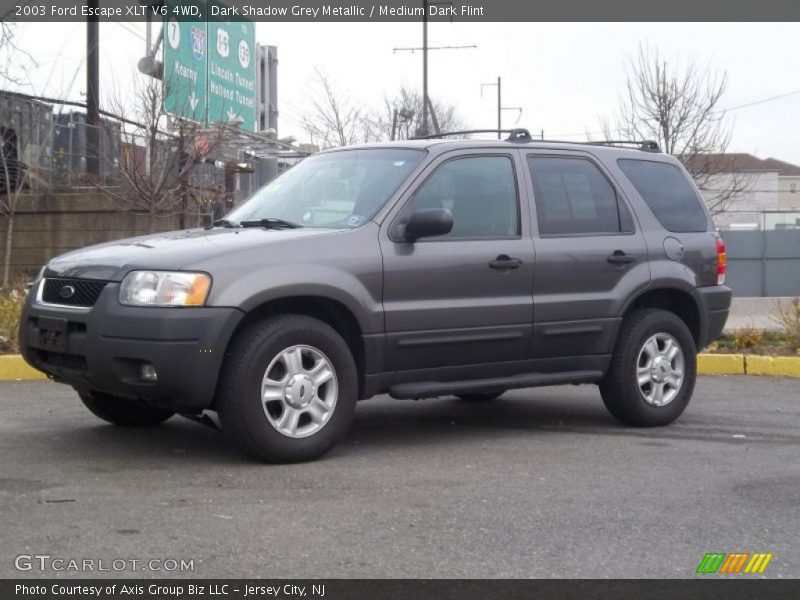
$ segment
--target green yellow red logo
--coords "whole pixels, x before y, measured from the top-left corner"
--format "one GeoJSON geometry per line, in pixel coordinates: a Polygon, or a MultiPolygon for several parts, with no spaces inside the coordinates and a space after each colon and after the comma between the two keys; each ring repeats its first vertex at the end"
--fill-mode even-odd
{"type": "Polygon", "coordinates": [[[736,552],[732,553],[706,553],[695,571],[700,574],[763,574],[773,557],[773,553],[757,553],[736,552]]]}

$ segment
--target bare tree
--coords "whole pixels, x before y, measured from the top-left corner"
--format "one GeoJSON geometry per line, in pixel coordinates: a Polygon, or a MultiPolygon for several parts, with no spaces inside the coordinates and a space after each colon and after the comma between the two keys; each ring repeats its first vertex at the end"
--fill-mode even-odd
{"type": "Polygon", "coordinates": [[[616,117],[600,119],[607,140],[619,139],[656,140],[664,151],[679,158],[699,187],[712,214],[726,211],[751,186],[751,177],[739,172],[733,156],[721,157],[727,153],[732,134],[732,123],[720,105],[728,84],[727,72],[714,71],[707,65],[701,65],[692,59],[684,65],[666,60],[658,50],[639,45],[638,52],[627,60],[627,83],[616,117]]]}
{"type": "MultiPolygon", "coordinates": [[[[0,125],[0,215],[5,217],[5,243],[2,274],[2,288],[8,287],[10,272],[15,218],[19,201],[19,195],[28,173],[20,159],[17,134],[14,128],[10,127],[11,115],[5,114],[0,125]]],[[[17,47],[14,40],[14,25],[3,20],[0,24],[0,80],[4,85],[19,84],[21,80],[18,72],[24,72],[24,67],[36,64],[31,56],[17,47]]]]}
{"type": "Polygon", "coordinates": [[[115,125],[107,127],[105,132],[111,152],[104,159],[111,161],[119,173],[122,185],[117,187],[97,186],[101,191],[118,201],[123,209],[147,216],[148,232],[156,231],[159,218],[180,215],[183,227],[194,195],[192,187],[193,176],[205,159],[222,146],[233,135],[234,127],[223,123],[206,128],[186,121],[175,119],[168,131],[163,101],[163,87],[159,81],[147,79],[136,87],[132,99],[109,99],[111,112],[119,116],[125,125],[120,133],[115,125]]]}
{"type": "Polygon", "coordinates": [[[10,274],[14,227],[20,192],[23,187],[27,172],[18,158],[16,134],[12,128],[0,127],[0,215],[4,216],[6,221],[5,234],[5,244],[2,277],[2,288],[8,287],[10,274]]]}
{"type": "Polygon", "coordinates": [[[5,85],[13,84],[20,85],[23,83],[25,72],[32,66],[37,66],[36,62],[31,54],[18,46],[15,40],[15,24],[6,20],[7,14],[0,18],[0,81],[5,85]]]}
{"type": "MultiPolygon", "coordinates": [[[[374,119],[374,131],[380,140],[396,139],[401,140],[413,137],[417,129],[422,126],[423,105],[422,94],[406,87],[402,87],[394,95],[385,97],[382,110],[374,119]]],[[[438,125],[440,131],[453,131],[464,130],[466,126],[458,114],[456,107],[429,98],[430,122],[438,125]]]]}
{"type": "MultiPolygon", "coordinates": [[[[380,109],[374,110],[354,100],[331,80],[324,72],[316,69],[310,93],[309,105],[301,118],[301,122],[312,143],[322,148],[336,147],[365,142],[410,139],[422,124],[422,95],[404,86],[396,93],[385,97],[380,109]]],[[[441,131],[451,131],[465,128],[454,106],[429,100],[431,123],[436,123],[441,131]]]]}
{"type": "Polygon", "coordinates": [[[371,140],[371,128],[369,120],[365,118],[365,108],[337,87],[325,73],[319,69],[315,69],[315,74],[311,87],[309,105],[300,122],[310,138],[311,143],[323,148],[335,147],[348,145],[371,140]]]}

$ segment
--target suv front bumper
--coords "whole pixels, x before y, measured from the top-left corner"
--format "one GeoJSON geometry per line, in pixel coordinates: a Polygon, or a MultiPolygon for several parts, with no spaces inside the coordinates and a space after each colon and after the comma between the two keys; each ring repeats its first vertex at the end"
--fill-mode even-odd
{"type": "Polygon", "coordinates": [[[244,314],[236,308],[168,308],[123,306],[118,303],[119,283],[109,282],[91,310],[41,304],[36,301],[36,290],[32,290],[20,323],[20,345],[23,356],[31,365],[47,374],[57,381],[69,384],[81,391],[97,391],[130,398],[137,398],[179,410],[190,411],[209,407],[212,403],[227,344],[244,314]],[[153,365],[157,374],[157,381],[146,381],[141,374],[142,364],[153,365]]]}

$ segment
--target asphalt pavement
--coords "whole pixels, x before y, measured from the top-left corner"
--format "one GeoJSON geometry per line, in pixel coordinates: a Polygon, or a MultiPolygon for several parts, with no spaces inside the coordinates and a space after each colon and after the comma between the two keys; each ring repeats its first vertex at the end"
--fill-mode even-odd
{"type": "Polygon", "coordinates": [[[692,577],[705,552],[768,552],[774,555],[764,577],[799,577],[800,569],[800,380],[751,377],[700,377],[693,401],[680,421],[666,428],[643,430],[621,426],[607,414],[594,386],[571,386],[511,392],[485,405],[445,399],[416,402],[380,398],[360,403],[353,428],[344,442],[319,462],[276,467],[257,463],[238,452],[216,431],[179,417],[153,429],[126,431],[93,418],[69,388],[47,382],[0,382],[0,577],[160,576],[292,578],[363,577],[692,577]],[[41,571],[35,559],[21,559],[31,570],[17,571],[14,559],[20,555],[94,561],[170,559],[194,561],[192,572],[152,571],[126,565],[123,570],[75,572],[68,561],[41,571]]]}

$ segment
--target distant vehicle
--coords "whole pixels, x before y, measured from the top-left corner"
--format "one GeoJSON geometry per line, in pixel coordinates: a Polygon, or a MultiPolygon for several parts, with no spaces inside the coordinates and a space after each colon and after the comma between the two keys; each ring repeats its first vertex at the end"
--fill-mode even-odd
{"type": "Polygon", "coordinates": [[[532,140],[526,130],[514,130],[506,141],[429,139],[341,148],[314,155],[279,177],[210,228],[137,237],[70,252],[49,261],[34,284],[21,324],[21,344],[26,361],[58,381],[72,385],[93,414],[118,425],[152,425],[178,413],[195,418],[207,409],[218,413],[223,429],[254,456],[270,462],[304,461],[320,457],[346,435],[357,401],[385,393],[402,400],[454,395],[465,400],[490,401],[509,389],[571,383],[598,384],[606,408],[622,422],[636,426],[663,426],[681,416],[694,391],[697,352],[722,332],[732,295],[725,285],[726,250],[691,179],[675,158],[662,154],[656,144],[576,144],[532,140]]]}

